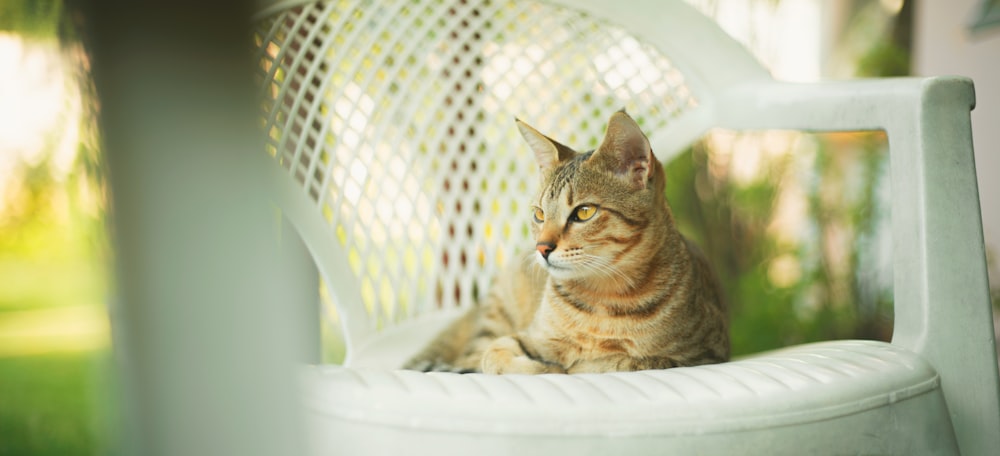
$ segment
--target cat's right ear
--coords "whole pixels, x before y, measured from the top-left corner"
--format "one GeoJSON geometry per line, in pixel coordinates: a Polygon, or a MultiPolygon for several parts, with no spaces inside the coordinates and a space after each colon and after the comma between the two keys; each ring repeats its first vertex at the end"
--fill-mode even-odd
{"type": "Polygon", "coordinates": [[[515,117],[515,121],[522,136],[526,141],[534,153],[540,168],[544,172],[553,168],[563,161],[570,159],[577,154],[570,148],[542,134],[530,126],[515,117]]]}

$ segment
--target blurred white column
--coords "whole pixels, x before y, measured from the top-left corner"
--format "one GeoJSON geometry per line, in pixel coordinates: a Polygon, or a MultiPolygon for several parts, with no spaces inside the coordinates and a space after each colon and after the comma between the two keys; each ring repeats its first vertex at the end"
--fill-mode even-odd
{"type": "Polygon", "coordinates": [[[268,159],[257,129],[250,55],[250,2],[231,1],[207,2],[173,0],[164,2],[96,1],[90,4],[86,20],[94,56],[94,74],[99,93],[112,195],[112,215],[118,294],[113,312],[114,342],[124,386],[125,423],[123,451],[130,454],[194,456],[301,455],[301,422],[295,385],[296,366],[308,355],[304,323],[316,309],[316,272],[295,239],[282,239],[281,217],[269,200],[268,159]]]}

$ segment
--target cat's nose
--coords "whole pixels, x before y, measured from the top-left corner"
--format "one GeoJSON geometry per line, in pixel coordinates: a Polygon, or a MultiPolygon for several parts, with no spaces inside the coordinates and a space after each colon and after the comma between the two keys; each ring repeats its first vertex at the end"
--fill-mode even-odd
{"type": "Polygon", "coordinates": [[[545,242],[539,242],[536,247],[538,251],[542,256],[546,261],[549,255],[555,248],[553,244],[545,242]]]}

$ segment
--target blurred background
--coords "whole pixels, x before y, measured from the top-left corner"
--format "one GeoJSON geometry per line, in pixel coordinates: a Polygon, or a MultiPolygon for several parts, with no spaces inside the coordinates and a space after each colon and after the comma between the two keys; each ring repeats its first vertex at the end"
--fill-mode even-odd
{"type": "Polygon", "coordinates": [[[110,334],[106,305],[109,297],[109,251],[104,222],[107,215],[106,195],[99,164],[100,150],[96,114],[98,107],[89,78],[89,62],[78,32],[80,19],[69,12],[61,1],[0,1],[0,455],[54,455],[107,454],[111,448],[107,413],[111,413],[110,334]]]}
{"type": "MultiPolygon", "coordinates": [[[[108,305],[112,279],[107,220],[109,209],[101,159],[97,101],[90,78],[88,57],[80,32],[84,18],[59,0],[6,0],[0,4],[0,455],[106,454],[112,452],[112,425],[115,414],[108,305]]],[[[723,279],[732,304],[732,334],[735,353],[744,354],[807,341],[837,338],[888,339],[892,330],[891,247],[888,206],[887,141],[881,133],[810,134],[784,131],[750,132],[714,131],[667,167],[669,199],[682,230],[704,247],[723,279]]],[[[945,74],[966,74],[976,81],[978,104],[973,121],[986,238],[993,253],[1000,247],[1000,205],[998,201],[1000,98],[1000,9],[995,1],[811,0],[690,0],[756,55],[778,79],[806,82],[834,78],[945,74]]],[[[1000,276],[991,255],[991,277],[995,307],[1000,296],[1000,276]]],[[[330,361],[337,362],[336,335],[328,337],[330,361]]]]}

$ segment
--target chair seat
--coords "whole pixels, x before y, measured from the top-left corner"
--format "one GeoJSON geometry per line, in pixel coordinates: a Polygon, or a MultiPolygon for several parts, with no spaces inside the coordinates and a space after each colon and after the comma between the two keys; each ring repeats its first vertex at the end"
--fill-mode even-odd
{"type": "Polygon", "coordinates": [[[333,366],[310,367],[304,372],[306,401],[317,446],[344,449],[347,440],[359,440],[358,446],[346,446],[364,452],[393,452],[392,436],[403,432],[435,444],[435,435],[450,435],[449,445],[461,445],[455,436],[461,434],[483,446],[492,439],[507,449],[521,437],[534,449],[564,450],[573,448],[586,454],[623,450],[616,436],[644,436],[660,443],[638,447],[628,453],[676,451],[733,451],[746,444],[760,445],[781,454],[781,435],[798,435],[789,451],[867,450],[892,453],[932,449],[943,454],[955,452],[955,442],[941,390],[939,376],[929,364],[913,353],[888,343],[869,341],[833,341],[793,347],[719,365],[624,373],[531,376],[436,373],[333,366]],[[357,438],[365,431],[378,432],[378,438],[357,438]],[[897,424],[874,433],[887,419],[897,424]],[[716,433],[717,439],[690,439],[716,433]]]}

